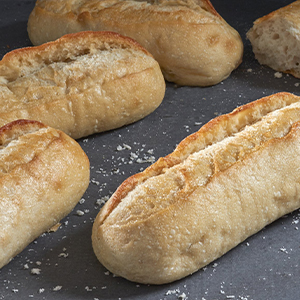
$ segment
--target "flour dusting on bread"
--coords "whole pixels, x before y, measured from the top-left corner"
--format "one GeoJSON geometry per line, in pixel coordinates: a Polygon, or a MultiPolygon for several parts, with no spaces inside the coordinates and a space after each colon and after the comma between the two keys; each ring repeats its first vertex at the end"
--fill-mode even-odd
{"type": "Polygon", "coordinates": [[[299,170],[300,158],[300,97],[287,93],[279,93],[261,99],[238,108],[226,115],[222,115],[210,121],[197,132],[184,139],[171,154],[159,160],[142,172],[134,175],[125,180],[103,207],[94,222],[92,238],[94,251],[100,262],[112,272],[133,281],[142,283],[163,284],[185,277],[218,258],[253,234],[278,218],[300,207],[300,175],[299,170]]]}
{"type": "Polygon", "coordinates": [[[92,134],[117,128],[141,119],[155,110],[163,100],[165,91],[165,82],[159,66],[150,53],[133,40],[112,32],[82,32],[67,35],[55,41],[44,44],[40,46],[17,49],[6,54],[0,62],[0,126],[17,119],[28,119],[40,121],[50,126],[63,131],[74,138],[79,138],[92,134]]]}
{"type": "Polygon", "coordinates": [[[239,33],[227,23],[216,11],[209,0],[193,0],[171,1],[159,0],[155,1],[113,0],[88,0],[81,1],[71,0],[64,1],[50,0],[38,0],[30,16],[28,22],[28,32],[30,39],[35,46],[55,39],[67,33],[89,30],[97,31],[105,30],[117,32],[125,36],[129,36],[135,40],[151,53],[159,64],[166,80],[182,85],[205,86],[214,85],[227,78],[236,67],[241,63],[243,54],[243,44],[239,33]]]}

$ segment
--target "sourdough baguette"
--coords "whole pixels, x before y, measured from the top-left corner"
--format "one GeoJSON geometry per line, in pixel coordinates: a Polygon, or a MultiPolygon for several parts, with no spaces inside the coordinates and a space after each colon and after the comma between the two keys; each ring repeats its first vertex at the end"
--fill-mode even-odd
{"type": "Polygon", "coordinates": [[[35,121],[17,120],[0,128],[0,242],[0,269],[36,238],[56,224],[72,210],[83,195],[89,184],[89,160],[77,142],[62,132],[35,121]]]}
{"type": "Polygon", "coordinates": [[[0,126],[17,119],[27,119],[36,120],[55,128],[63,131],[75,139],[95,133],[113,129],[136,121],[151,113],[159,106],[163,99],[165,91],[165,82],[158,64],[146,50],[133,40],[111,32],[82,32],[67,35],[55,41],[44,44],[40,46],[18,49],[7,53],[0,62],[0,126]]]}
{"type": "Polygon", "coordinates": [[[271,13],[256,20],[252,28],[247,32],[247,36],[251,43],[256,58],[260,64],[268,66],[277,71],[289,73],[298,78],[300,78],[300,58],[299,54],[300,50],[300,1],[295,1],[289,5],[272,12],[271,13]]]}
{"type": "Polygon", "coordinates": [[[243,52],[243,44],[240,36],[216,11],[209,0],[150,0],[146,1],[132,0],[38,0],[28,20],[28,33],[32,43],[36,45],[53,40],[67,33],[89,30],[105,30],[114,31],[134,39],[147,49],[159,63],[166,80],[182,85],[207,86],[216,84],[228,77],[233,70],[241,63],[243,52]]]}
{"type": "Polygon", "coordinates": [[[261,99],[238,108],[229,114],[218,117],[206,124],[197,132],[184,139],[170,155],[160,159],[148,168],[124,181],[100,211],[95,220],[92,232],[93,249],[100,262],[110,271],[129,280],[147,284],[162,284],[180,279],[198,270],[218,258],[253,234],[278,218],[300,207],[300,97],[287,93],[280,93],[261,99]]]}

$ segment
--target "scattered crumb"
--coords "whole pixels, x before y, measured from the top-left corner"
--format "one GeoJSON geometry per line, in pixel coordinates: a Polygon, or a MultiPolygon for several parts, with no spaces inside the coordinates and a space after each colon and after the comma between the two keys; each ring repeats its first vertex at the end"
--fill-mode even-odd
{"type": "Polygon", "coordinates": [[[279,249],[281,250],[279,251],[286,253],[288,253],[287,249],[284,247],[283,247],[279,249]]]}
{"type": "Polygon", "coordinates": [[[177,299],[184,300],[188,299],[188,298],[185,293],[183,293],[177,297],[179,298],[177,299]]]}
{"type": "Polygon", "coordinates": [[[68,253],[61,253],[57,256],[60,257],[67,258],[69,256],[68,253]]]}
{"type": "Polygon", "coordinates": [[[31,274],[36,275],[40,275],[41,271],[41,269],[37,268],[32,268],[31,270],[31,274]]]}
{"type": "Polygon", "coordinates": [[[274,72],[274,77],[277,78],[282,78],[283,74],[280,72],[276,72],[275,74],[274,72]]]}
{"type": "Polygon", "coordinates": [[[188,298],[186,294],[183,292],[182,294],[179,288],[172,290],[168,290],[165,294],[166,296],[175,295],[177,296],[177,299],[182,300],[187,300],[188,298]]]}
{"type": "Polygon", "coordinates": [[[103,205],[109,200],[110,196],[106,195],[108,196],[105,196],[101,198],[96,200],[96,205],[98,206],[102,206],[103,205]]]}
{"type": "Polygon", "coordinates": [[[164,294],[169,295],[173,295],[181,291],[178,290],[180,289],[177,289],[173,290],[169,290],[164,294]]]}
{"type": "Polygon", "coordinates": [[[96,179],[91,179],[90,182],[96,185],[100,185],[100,182],[95,180],[96,179]]]}
{"type": "Polygon", "coordinates": [[[62,286],[57,286],[53,288],[53,291],[60,291],[62,288],[62,286]]]}
{"type": "Polygon", "coordinates": [[[78,216],[83,216],[85,214],[84,211],[80,210],[77,210],[76,213],[78,216]]]}

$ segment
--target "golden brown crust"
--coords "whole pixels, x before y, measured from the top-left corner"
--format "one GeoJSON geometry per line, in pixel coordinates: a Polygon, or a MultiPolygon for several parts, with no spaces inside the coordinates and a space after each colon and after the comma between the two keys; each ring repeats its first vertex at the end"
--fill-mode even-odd
{"type": "Polygon", "coordinates": [[[295,209],[300,206],[299,184],[300,176],[298,166],[299,157],[300,121],[300,97],[287,93],[279,93],[256,101],[236,109],[232,113],[218,117],[205,125],[196,133],[184,139],[170,155],[160,159],[146,170],[127,179],[117,190],[97,216],[93,229],[93,246],[98,259],[111,271],[131,280],[146,283],[161,284],[182,278],[204,266],[224,253],[277,218],[295,209]]]}
{"type": "Polygon", "coordinates": [[[203,126],[196,132],[190,135],[179,143],[175,150],[167,156],[160,159],[142,172],[134,175],[130,177],[121,184],[112,196],[110,200],[101,211],[101,219],[100,223],[104,223],[105,219],[117,205],[121,202],[123,198],[139,184],[145,181],[152,176],[157,176],[165,171],[164,169],[170,168],[183,162],[189,155],[202,150],[212,144],[220,141],[228,136],[232,135],[251,123],[255,122],[270,111],[278,109],[284,105],[289,105],[294,102],[298,101],[298,97],[290,94],[291,93],[281,93],[262,98],[237,108],[232,112],[215,118],[203,126]]]}
{"type": "Polygon", "coordinates": [[[273,11],[266,15],[262,17],[261,17],[254,21],[254,24],[258,24],[269,20],[275,17],[286,18],[287,18],[293,21],[293,22],[297,22],[299,21],[297,17],[299,8],[300,8],[300,1],[298,0],[290,4],[280,8],[275,11],[273,11]]]}
{"type": "Polygon", "coordinates": [[[62,132],[46,126],[36,121],[17,120],[0,128],[0,150],[1,154],[0,169],[0,225],[1,229],[0,236],[0,268],[6,264],[17,254],[42,233],[49,229],[70,212],[81,198],[89,184],[89,160],[79,145],[72,139],[62,132]]]}
{"type": "Polygon", "coordinates": [[[64,1],[63,7],[59,1],[39,0],[29,18],[28,25],[29,36],[33,44],[40,44],[46,41],[53,40],[67,33],[85,30],[106,30],[118,32],[124,35],[129,36],[136,40],[150,52],[159,63],[166,79],[181,85],[195,85],[204,86],[216,84],[229,76],[232,71],[241,63],[243,52],[243,45],[239,34],[222,19],[208,0],[160,1],[142,1],[98,0],[77,2],[73,0],[64,1]]]}
{"type": "Polygon", "coordinates": [[[81,32],[64,36],[56,41],[39,46],[14,50],[5,55],[0,62],[0,126],[17,119],[31,119],[40,121],[50,126],[61,130],[74,138],[78,138],[95,133],[116,128],[136,121],[146,116],[159,106],[164,97],[165,83],[159,66],[150,53],[133,40],[112,32],[81,32]]]}

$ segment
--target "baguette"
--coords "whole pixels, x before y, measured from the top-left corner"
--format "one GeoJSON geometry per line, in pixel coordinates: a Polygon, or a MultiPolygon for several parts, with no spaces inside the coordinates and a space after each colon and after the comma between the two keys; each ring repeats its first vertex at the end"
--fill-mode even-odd
{"type": "Polygon", "coordinates": [[[40,46],[17,49],[6,54],[0,62],[0,127],[16,119],[27,119],[36,120],[55,128],[63,131],[75,139],[92,134],[117,128],[139,120],[152,112],[159,106],[163,99],[165,91],[165,82],[158,64],[148,52],[133,40],[111,32],[83,32],[67,35],[55,41],[44,44],[40,46]]]}
{"type": "Polygon", "coordinates": [[[0,229],[0,268],[7,264],[10,260],[41,234],[56,224],[72,210],[83,195],[89,184],[89,160],[77,142],[62,132],[35,121],[17,120],[0,128],[0,229]]]}
{"type": "Polygon", "coordinates": [[[28,33],[31,41],[35,45],[56,39],[64,34],[86,30],[105,30],[114,31],[134,39],[147,49],[159,63],[166,80],[173,82],[179,85],[204,86],[214,85],[227,78],[230,74],[242,62],[243,44],[240,36],[216,11],[209,0],[149,0],[145,1],[133,0],[38,0],[28,19],[28,33]]]}
{"type": "Polygon", "coordinates": [[[261,99],[238,108],[229,114],[218,117],[206,124],[197,132],[184,139],[171,154],[159,160],[148,168],[124,181],[100,211],[95,220],[92,232],[93,249],[100,262],[109,270],[115,274],[136,282],[148,284],[164,284],[180,279],[198,270],[216,259],[270,223],[284,215],[300,207],[300,97],[287,93],[279,93],[261,99]]]}
{"type": "Polygon", "coordinates": [[[271,13],[260,18],[255,21],[253,27],[247,32],[247,36],[252,45],[252,48],[256,58],[260,64],[268,66],[277,71],[291,74],[297,78],[300,78],[300,54],[299,56],[300,48],[300,1],[295,1],[289,5],[272,12],[271,13]]]}

